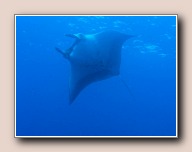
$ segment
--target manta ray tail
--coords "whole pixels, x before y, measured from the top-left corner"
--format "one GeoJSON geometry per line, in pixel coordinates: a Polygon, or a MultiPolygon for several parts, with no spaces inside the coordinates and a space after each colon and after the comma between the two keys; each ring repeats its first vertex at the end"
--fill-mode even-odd
{"type": "Polygon", "coordinates": [[[133,100],[135,100],[135,97],[132,91],[129,86],[121,76],[119,74],[119,78],[124,86],[126,87],[128,92],[133,100]]]}

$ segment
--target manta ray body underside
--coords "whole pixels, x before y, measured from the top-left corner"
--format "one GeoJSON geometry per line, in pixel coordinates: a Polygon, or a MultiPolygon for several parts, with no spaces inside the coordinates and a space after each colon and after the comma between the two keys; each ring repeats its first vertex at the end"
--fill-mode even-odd
{"type": "Polygon", "coordinates": [[[79,34],[66,34],[66,36],[76,39],[75,40],[71,47],[64,51],[62,51],[58,48],[55,49],[62,54],[66,59],[68,59],[71,65],[71,75],[69,83],[69,95],[70,103],[72,103],[78,95],[85,87],[94,82],[106,79],[115,76],[119,75],[120,70],[121,56],[121,51],[123,43],[128,39],[133,36],[128,35],[115,31],[110,30],[94,34],[89,35],[79,34]]]}

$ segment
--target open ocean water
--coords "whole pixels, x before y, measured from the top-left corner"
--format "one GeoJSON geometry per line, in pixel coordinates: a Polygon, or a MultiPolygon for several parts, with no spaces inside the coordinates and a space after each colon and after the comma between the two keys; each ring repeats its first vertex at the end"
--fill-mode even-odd
{"type": "Polygon", "coordinates": [[[176,16],[16,16],[16,136],[176,136],[176,34],[177,20],[176,16]],[[122,49],[120,75],[101,81],[93,83],[86,87],[79,95],[72,104],[69,104],[69,91],[70,63],[55,50],[55,46],[64,50],[68,48],[74,40],[63,35],[80,33],[87,34],[92,34],[104,31],[109,29],[136,36],[124,42],[122,49]]]}

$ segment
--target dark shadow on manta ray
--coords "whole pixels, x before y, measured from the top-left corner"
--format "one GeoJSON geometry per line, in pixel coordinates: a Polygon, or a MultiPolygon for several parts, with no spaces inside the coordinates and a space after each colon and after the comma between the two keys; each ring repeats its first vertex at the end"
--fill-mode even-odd
{"type": "Polygon", "coordinates": [[[69,83],[69,95],[70,103],[72,103],[81,91],[88,85],[94,82],[106,79],[115,76],[119,75],[120,70],[121,56],[121,52],[122,46],[125,41],[133,36],[111,30],[89,35],[79,34],[68,34],[64,35],[75,39],[75,41],[70,48],[65,51],[62,51],[58,48],[55,49],[64,56],[64,58],[68,59],[71,65],[71,75],[69,83]]]}

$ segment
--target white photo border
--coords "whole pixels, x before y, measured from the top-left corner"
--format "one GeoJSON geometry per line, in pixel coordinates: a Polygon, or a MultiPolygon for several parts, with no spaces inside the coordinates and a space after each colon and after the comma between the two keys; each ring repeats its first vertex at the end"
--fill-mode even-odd
{"type": "Polygon", "coordinates": [[[15,61],[14,70],[14,108],[14,137],[17,138],[179,138],[178,135],[178,14],[107,14],[109,15],[103,14],[51,14],[53,15],[45,14],[14,14],[14,57],[15,61]],[[116,16],[175,16],[176,18],[176,135],[174,136],[17,136],[16,133],[16,17],[19,16],[113,16],[111,17],[116,16]]]}

